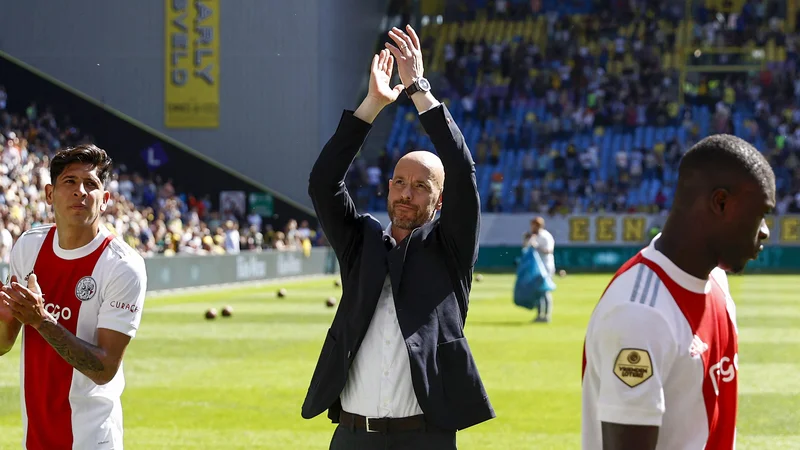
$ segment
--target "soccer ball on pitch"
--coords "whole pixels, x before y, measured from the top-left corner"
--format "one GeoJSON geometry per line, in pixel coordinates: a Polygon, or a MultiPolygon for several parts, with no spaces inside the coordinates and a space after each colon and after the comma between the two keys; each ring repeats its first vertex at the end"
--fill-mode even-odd
{"type": "Polygon", "coordinates": [[[283,298],[287,296],[287,290],[284,288],[282,288],[277,291],[277,295],[279,298],[283,298]]]}
{"type": "Polygon", "coordinates": [[[333,307],[335,306],[337,302],[336,298],[331,296],[326,299],[326,306],[329,307],[333,307]]]}
{"type": "Polygon", "coordinates": [[[226,305],[222,310],[222,316],[225,317],[231,317],[233,312],[232,308],[230,305],[226,305]]]}
{"type": "Polygon", "coordinates": [[[208,320],[212,320],[216,318],[217,316],[217,312],[216,308],[211,308],[207,310],[205,314],[205,318],[208,320]]]}

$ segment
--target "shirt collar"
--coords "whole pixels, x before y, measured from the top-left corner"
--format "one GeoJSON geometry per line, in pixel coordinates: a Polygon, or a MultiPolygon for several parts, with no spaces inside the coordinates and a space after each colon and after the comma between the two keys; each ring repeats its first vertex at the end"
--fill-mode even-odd
{"type": "Polygon", "coordinates": [[[391,221],[390,221],[386,228],[383,231],[383,236],[384,242],[385,242],[390,245],[390,248],[394,248],[397,244],[391,233],[391,228],[392,224],[391,221]]]}
{"type": "Polygon", "coordinates": [[[655,247],[655,244],[662,234],[660,233],[652,239],[650,244],[646,248],[642,250],[642,256],[652,261],[662,268],[669,277],[680,286],[689,291],[702,294],[710,292],[711,288],[710,280],[697,278],[681,269],[655,247]]]}

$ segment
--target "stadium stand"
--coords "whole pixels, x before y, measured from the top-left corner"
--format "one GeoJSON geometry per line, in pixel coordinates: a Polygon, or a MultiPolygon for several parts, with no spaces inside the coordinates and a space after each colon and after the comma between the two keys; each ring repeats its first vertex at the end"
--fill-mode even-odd
{"type": "MultiPolygon", "coordinates": [[[[105,225],[143,255],[208,254],[236,253],[242,250],[257,250],[271,248],[282,250],[302,249],[318,242],[317,234],[306,221],[289,220],[283,231],[275,230],[268,224],[262,227],[262,218],[254,214],[244,217],[238,217],[229,211],[211,211],[212,203],[209,197],[199,198],[176,191],[171,181],[127,171],[125,165],[118,165],[106,187],[113,195],[105,216],[105,225]]],[[[48,167],[49,160],[58,149],[92,141],[91,133],[79,128],[66,117],[57,119],[50,108],[31,103],[22,111],[11,111],[7,109],[9,93],[0,84],[0,144],[2,151],[0,167],[0,262],[8,262],[12,245],[23,232],[41,223],[53,223],[52,210],[47,207],[44,197],[44,186],[50,182],[48,167]]],[[[113,160],[113,149],[108,149],[113,160]]]]}
{"type": "MultiPolygon", "coordinates": [[[[555,1],[472,0],[447,2],[442,20],[428,20],[422,31],[427,77],[434,81],[437,96],[447,104],[459,124],[476,161],[479,188],[484,211],[565,214],[601,212],[660,212],[670,207],[679,157],[704,135],[730,132],[750,141],[767,156],[778,174],[778,214],[800,213],[800,82],[798,76],[798,35],[793,32],[795,19],[785,10],[786,2],[745,0],[736,2],[694,1],[688,15],[683,3],[651,0],[555,1]]],[[[385,150],[373,161],[357,160],[348,182],[362,209],[384,210],[383,192],[394,161],[412,148],[433,148],[419,125],[413,105],[407,102],[398,104],[385,150]]]]}

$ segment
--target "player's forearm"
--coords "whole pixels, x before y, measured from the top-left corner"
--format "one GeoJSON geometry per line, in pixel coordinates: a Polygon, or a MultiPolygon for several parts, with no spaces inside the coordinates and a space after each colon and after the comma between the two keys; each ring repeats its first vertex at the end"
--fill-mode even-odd
{"type": "Polygon", "coordinates": [[[601,426],[603,442],[603,450],[655,450],[658,442],[659,427],[653,426],[625,425],[605,422],[601,422],[601,426]]]}
{"type": "Polygon", "coordinates": [[[12,318],[10,323],[0,319],[0,356],[1,356],[7,353],[12,349],[18,335],[21,324],[12,318]]]}
{"type": "Polygon", "coordinates": [[[0,356],[1,356],[9,352],[13,346],[14,342],[10,340],[9,326],[4,322],[0,321],[0,356]]]}
{"type": "Polygon", "coordinates": [[[113,377],[115,373],[109,373],[108,365],[104,363],[105,351],[98,347],[80,339],[58,323],[45,319],[38,328],[39,333],[64,360],[77,370],[99,385],[107,384],[113,377]]]}

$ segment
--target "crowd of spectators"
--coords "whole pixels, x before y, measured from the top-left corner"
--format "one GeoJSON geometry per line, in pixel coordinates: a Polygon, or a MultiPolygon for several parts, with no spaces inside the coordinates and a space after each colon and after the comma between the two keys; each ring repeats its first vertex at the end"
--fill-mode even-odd
{"type": "MultiPolygon", "coordinates": [[[[528,41],[517,35],[501,39],[465,39],[463,34],[439,47],[434,35],[422,32],[428,78],[435,78],[437,93],[458,116],[459,124],[474,124],[480,131],[473,149],[479,174],[491,172],[490,193],[482,208],[491,212],[579,213],[609,211],[665,211],[672,181],[668,174],[676,167],[681,155],[706,133],[734,133],[758,145],[778,173],[778,214],[800,212],[800,34],[786,31],[785,2],[774,0],[741,0],[741,12],[721,16],[700,1],[692,3],[693,24],[686,34],[684,3],[653,0],[563,0],[560,9],[588,7],[592,14],[571,15],[543,7],[555,2],[532,0],[447,0],[444,21],[464,24],[483,19],[513,22],[537,20],[545,25],[542,34],[528,41]],[[601,140],[606,133],[629,134],[644,126],[678,128],[686,138],[670,137],[647,147],[614,148],[611,175],[598,177],[602,157],[601,140]],[[766,58],[760,69],[719,74],[689,74],[682,87],[675,48],[681,38],[685,47],[707,50],[693,52],[691,65],[748,65],[766,58]],[[506,180],[498,164],[504,152],[525,148],[519,180],[506,180]],[[653,198],[638,204],[629,200],[629,191],[655,179],[660,187],[653,198]],[[769,55],[752,53],[719,53],[709,50],[733,47],[767,49],[769,55]],[[709,118],[705,123],[696,113],[707,110],[709,118]],[[502,198],[513,195],[510,209],[502,198]],[[525,110],[521,123],[515,113],[525,110]],[[683,90],[685,106],[678,101],[683,90]]],[[[120,164],[106,187],[113,195],[103,223],[144,255],[216,254],[265,249],[291,250],[308,248],[318,238],[307,222],[289,221],[278,231],[256,214],[239,217],[229,211],[214,210],[211,199],[178,192],[170,179],[130,172],[120,164]]],[[[0,85],[0,261],[8,262],[10,248],[22,232],[38,224],[52,222],[52,212],[43,199],[44,186],[49,183],[48,160],[58,149],[94,139],[66,117],[57,117],[50,108],[32,103],[20,111],[8,110],[8,92],[0,85]]],[[[415,147],[412,140],[403,148],[388,148],[376,159],[357,158],[346,179],[357,205],[363,210],[385,210],[385,192],[392,168],[403,153],[415,147]]],[[[393,0],[397,15],[411,19],[413,1],[393,0]]]]}
{"type": "MultiPolygon", "coordinates": [[[[800,213],[800,76],[798,72],[800,35],[785,32],[785,2],[774,0],[743,0],[740,13],[718,14],[701,1],[691,3],[692,26],[687,26],[685,3],[654,0],[606,0],[565,2],[593,8],[591,14],[572,15],[543,10],[541,1],[474,0],[449,2],[443,19],[468,28],[470,21],[500,19],[508,22],[544,20],[544,35],[526,41],[519,35],[494,39],[470,39],[467,32],[439,47],[432,33],[425,33],[426,76],[437,79],[436,92],[456,112],[463,129],[476,122],[482,132],[473,149],[480,179],[482,171],[491,171],[491,191],[483,205],[484,211],[559,213],[614,211],[665,211],[675,181],[668,175],[688,148],[708,133],[734,133],[758,145],[778,172],[779,202],[777,213],[800,213]],[[609,177],[598,177],[602,150],[598,146],[605,133],[632,134],[640,127],[673,127],[686,137],[656,140],[652,145],[612,149],[614,167],[609,177]],[[718,74],[690,73],[683,82],[685,106],[680,104],[681,84],[677,47],[681,41],[685,48],[706,49],[689,56],[693,65],[753,65],[753,70],[718,74]],[[521,179],[507,180],[498,164],[504,151],[529,150],[522,159],[521,179]],[[653,196],[631,203],[629,191],[654,180],[660,187],[653,196]],[[769,50],[764,54],[742,52],[727,54],[708,50],[733,47],[769,50]],[[514,198],[510,210],[504,201],[511,191],[514,198]],[[520,125],[517,113],[521,106],[526,112],[520,125]],[[707,112],[711,120],[700,118],[697,112],[707,112]],[[436,60],[444,61],[435,74],[436,60]]],[[[387,148],[376,161],[358,161],[349,181],[363,208],[384,208],[382,195],[394,161],[417,144],[411,139],[403,149],[387,148]]]]}
{"type": "MultiPolygon", "coordinates": [[[[214,210],[210,196],[200,198],[176,191],[172,181],[128,171],[125,165],[115,165],[115,169],[105,188],[111,192],[109,207],[105,210],[103,223],[144,256],[186,254],[220,254],[262,249],[297,250],[307,248],[317,237],[306,221],[289,220],[284,229],[276,230],[255,213],[240,218],[231,212],[214,210]]],[[[0,262],[8,262],[11,248],[21,234],[32,227],[54,221],[52,209],[45,203],[44,188],[50,182],[49,161],[56,151],[62,148],[92,141],[92,136],[76,126],[68,117],[57,118],[50,108],[31,103],[22,111],[8,111],[8,92],[0,85],[0,262]]]]}

